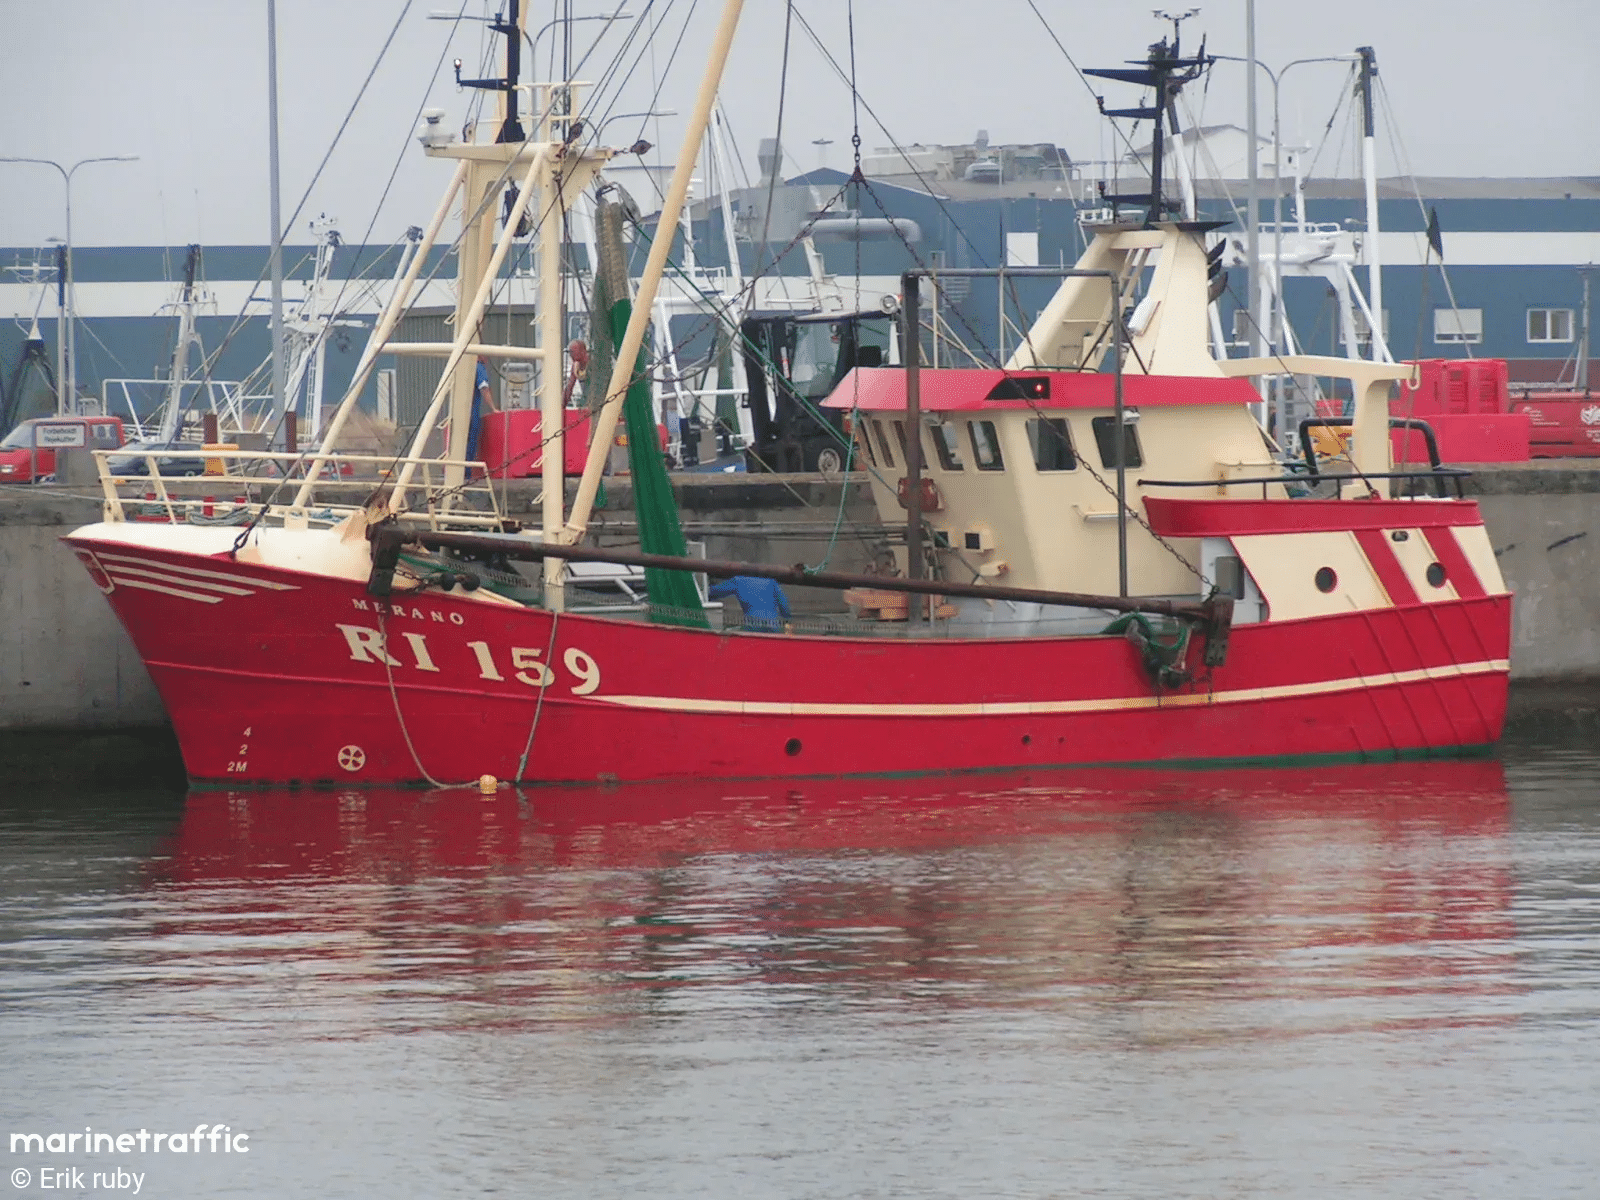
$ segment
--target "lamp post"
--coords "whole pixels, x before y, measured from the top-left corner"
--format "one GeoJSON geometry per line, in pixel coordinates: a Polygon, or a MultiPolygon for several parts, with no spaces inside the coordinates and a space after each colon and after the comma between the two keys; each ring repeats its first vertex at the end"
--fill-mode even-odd
{"type": "MultiPolygon", "coordinates": [[[[1257,331],[1265,330],[1272,335],[1268,340],[1268,352],[1275,355],[1282,350],[1286,329],[1286,308],[1282,283],[1282,224],[1280,88],[1282,77],[1293,67],[1309,63],[1360,61],[1360,55],[1310,57],[1290,61],[1275,72],[1260,61],[1236,56],[1216,55],[1221,60],[1252,63],[1266,74],[1272,87],[1273,189],[1273,265],[1272,282],[1274,299],[1270,329],[1265,322],[1266,313],[1258,295],[1251,294],[1250,305],[1257,331]]],[[[1275,408],[1278,436],[1282,438],[1283,392],[1281,377],[1277,377],[1275,408]]],[[[1253,209],[1250,215],[1252,227],[1258,225],[1258,215],[1253,209]]],[[[1258,265],[1252,261],[1249,272],[1254,276],[1258,265]]],[[[1257,153],[1253,144],[1248,151],[1253,156],[1257,153]]]]}
{"type": "Polygon", "coordinates": [[[629,19],[632,15],[620,7],[611,12],[556,18],[540,28],[529,42],[529,58],[537,70],[536,58],[538,42],[546,32],[559,25],[576,23],[581,21],[604,20],[610,23],[620,19],[629,19]]]}
{"type": "MultiPolygon", "coordinates": [[[[1330,62],[1350,63],[1360,61],[1360,55],[1352,55],[1313,57],[1293,60],[1281,67],[1275,72],[1258,60],[1253,64],[1267,75],[1272,86],[1273,189],[1274,238],[1273,243],[1273,284],[1275,296],[1272,348],[1276,350],[1283,335],[1284,312],[1281,279],[1281,229],[1282,223],[1280,86],[1282,77],[1293,67],[1309,63],[1330,62]]],[[[1215,55],[1220,60],[1249,63],[1250,59],[1235,56],[1215,55]]],[[[1256,297],[1251,296],[1252,312],[1256,309],[1258,302],[1256,297]]],[[[1251,218],[1253,225],[1257,220],[1257,215],[1252,211],[1251,218]]]]}
{"type": "Polygon", "coordinates": [[[65,278],[62,291],[65,301],[62,328],[58,330],[57,406],[59,415],[69,415],[77,412],[74,345],[75,309],[72,292],[75,281],[72,266],[71,205],[71,183],[73,174],[81,167],[90,163],[137,161],[137,155],[95,156],[80,160],[67,169],[56,161],[39,158],[6,156],[0,158],[0,162],[32,163],[51,166],[63,176],[65,196],[65,278]]]}
{"type": "MultiPolygon", "coordinates": [[[[530,63],[537,69],[535,60],[538,43],[544,34],[558,25],[574,23],[582,21],[603,20],[609,22],[631,18],[632,14],[620,7],[611,12],[556,18],[542,26],[528,42],[530,63]]],[[[465,17],[458,13],[446,12],[430,12],[427,19],[454,22],[462,20],[490,20],[487,18],[465,17]]],[[[525,31],[522,36],[526,38],[525,31]]]]}

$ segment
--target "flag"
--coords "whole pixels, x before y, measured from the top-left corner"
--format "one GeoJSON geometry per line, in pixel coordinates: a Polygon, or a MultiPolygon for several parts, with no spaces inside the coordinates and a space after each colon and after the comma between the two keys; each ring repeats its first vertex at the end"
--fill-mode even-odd
{"type": "Polygon", "coordinates": [[[1442,237],[1436,208],[1430,208],[1426,234],[1429,247],[1442,263],[1443,259],[1442,237]]]}

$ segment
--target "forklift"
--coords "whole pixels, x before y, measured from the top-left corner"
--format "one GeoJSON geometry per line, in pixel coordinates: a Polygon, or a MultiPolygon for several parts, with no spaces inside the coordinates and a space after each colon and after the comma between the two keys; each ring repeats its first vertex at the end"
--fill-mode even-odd
{"type": "Polygon", "coordinates": [[[744,453],[749,472],[818,472],[833,476],[844,472],[849,435],[846,431],[847,411],[820,407],[853,368],[899,365],[895,312],[880,309],[853,313],[759,314],[745,318],[740,327],[753,440],[744,453]]]}

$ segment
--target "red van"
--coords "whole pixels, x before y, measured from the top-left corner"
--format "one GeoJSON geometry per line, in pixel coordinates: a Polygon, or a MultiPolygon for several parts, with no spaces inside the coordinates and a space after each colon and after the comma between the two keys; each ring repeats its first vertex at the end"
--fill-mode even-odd
{"type": "Polygon", "coordinates": [[[62,448],[116,449],[125,443],[122,421],[115,417],[51,417],[33,419],[19,423],[0,443],[0,483],[33,483],[43,481],[54,476],[56,450],[62,448]]]}
{"type": "Polygon", "coordinates": [[[1530,440],[1534,458],[1600,456],[1600,397],[1588,392],[1566,391],[1562,392],[1530,392],[1512,401],[1512,410],[1525,413],[1531,421],[1530,440]]]}

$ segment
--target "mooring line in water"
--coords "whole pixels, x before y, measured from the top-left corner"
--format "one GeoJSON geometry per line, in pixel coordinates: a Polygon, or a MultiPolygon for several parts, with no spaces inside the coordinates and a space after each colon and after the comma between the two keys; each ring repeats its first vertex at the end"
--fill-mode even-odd
{"type": "Polygon", "coordinates": [[[389,692],[400,731],[417,770],[430,785],[437,789],[460,789],[472,787],[470,783],[447,784],[434,778],[425,768],[411,738],[400,704],[392,673],[394,662],[388,652],[386,614],[380,609],[378,615],[380,630],[380,652],[384,665],[389,692]]]}

